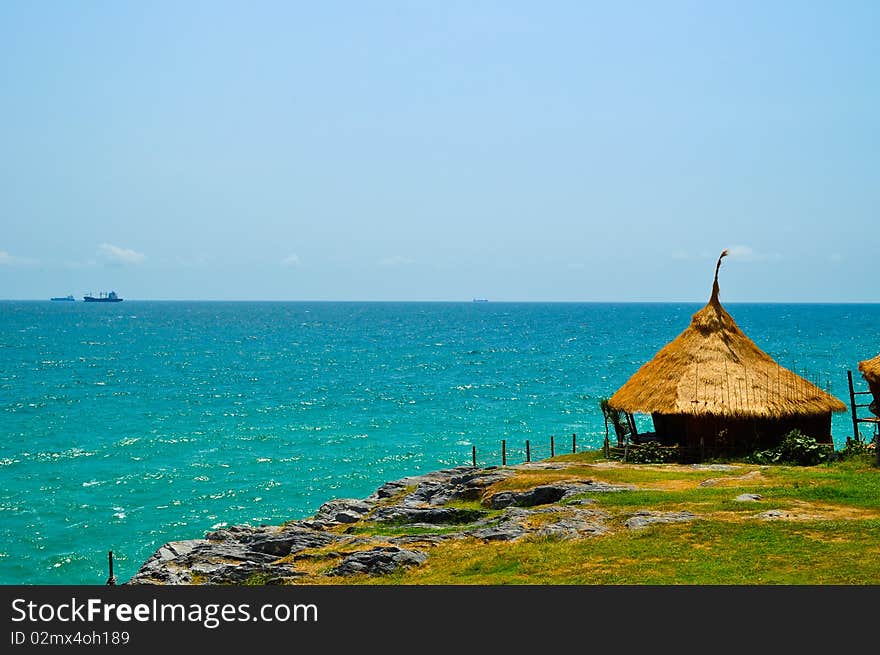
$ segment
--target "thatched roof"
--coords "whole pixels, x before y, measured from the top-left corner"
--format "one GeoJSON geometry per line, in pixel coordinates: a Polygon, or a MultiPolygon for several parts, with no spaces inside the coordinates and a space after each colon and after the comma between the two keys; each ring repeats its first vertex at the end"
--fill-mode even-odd
{"type": "Polygon", "coordinates": [[[630,412],[718,416],[734,418],[775,418],[823,414],[847,409],[843,403],[800,376],[780,366],[743,333],[719,301],[718,273],[725,250],[718,259],[711,299],[705,307],[693,315],[690,326],[638,370],[608,401],[612,406],[630,412]]]}
{"type": "Polygon", "coordinates": [[[876,384],[880,384],[880,355],[875,356],[877,357],[859,362],[858,367],[865,379],[869,382],[876,384]]]}

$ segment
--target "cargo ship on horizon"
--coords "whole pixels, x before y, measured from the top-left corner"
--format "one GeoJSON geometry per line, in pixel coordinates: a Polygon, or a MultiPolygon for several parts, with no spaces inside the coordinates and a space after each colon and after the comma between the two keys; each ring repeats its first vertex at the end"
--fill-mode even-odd
{"type": "Polygon", "coordinates": [[[121,302],[123,299],[118,296],[114,290],[108,293],[100,292],[97,297],[90,294],[85,295],[83,299],[85,303],[86,302],[121,302]]]}

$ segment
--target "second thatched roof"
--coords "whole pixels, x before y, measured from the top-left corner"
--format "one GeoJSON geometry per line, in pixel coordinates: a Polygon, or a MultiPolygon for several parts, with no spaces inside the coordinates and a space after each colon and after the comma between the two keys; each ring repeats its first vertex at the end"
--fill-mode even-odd
{"type": "Polygon", "coordinates": [[[859,362],[858,367],[865,379],[869,382],[876,384],[880,384],[880,355],[878,355],[873,358],[859,362]]]}
{"type": "Polygon", "coordinates": [[[722,258],[728,254],[725,250],[718,259],[711,299],[705,307],[693,315],[690,326],[637,371],[608,401],[613,407],[630,412],[717,416],[735,418],[755,418],[776,419],[794,416],[825,414],[829,412],[846,411],[842,402],[802,377],[782,367],[745,335],[719,301],[718,273],[722,258]]]}

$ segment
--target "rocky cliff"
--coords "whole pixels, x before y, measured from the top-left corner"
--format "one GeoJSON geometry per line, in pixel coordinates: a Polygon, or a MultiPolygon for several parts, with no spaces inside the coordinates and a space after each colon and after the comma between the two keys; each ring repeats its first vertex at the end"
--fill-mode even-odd
{"type": "MultiPolygon", "coordinates": [[[[607,532],[608,513],[594,508],[590,495],[633,489],[633,485],[615,485],[588,479],[568,479],[546,484],[503,484],[517,474],[562,471],[566,465],[553,462],[540,462],[511,467],[459,467],[388,482],[364,499],[334,499],[322,505],[313,517],[273,526],[234,526],[205,534],[205,538],[165,543],[143,565],[127,584],[285,584],[309,580],[311,576],[381,575],[426,562],[433,546],[450,539],[518,541],[531,535],[565,538],[582,538],[607,532]]],[[[657,520],[689,520],[690,516],[654,516],[649,513],[641,518],[642,524],[657,520]]]]}

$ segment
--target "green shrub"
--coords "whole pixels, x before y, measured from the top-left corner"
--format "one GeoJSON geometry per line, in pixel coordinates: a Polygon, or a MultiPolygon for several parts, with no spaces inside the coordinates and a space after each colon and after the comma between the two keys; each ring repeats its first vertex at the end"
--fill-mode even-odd
{"type": "Polygon", "coordinates": [[[796,429],[788,433],[783,439],[778,446],[772,449],[754,452],[748,459],[754,463],[767,464],[790,464],[808,466],[830,461],[833,456],[833,448],[829,445],[819,443],[812,437],[803,434],[796,429]]]}
{"type": "Polygon", "coordinates": [[[649,441],[634,447],[630,447],[627,454],[627,461],[634,463],[667,463],[677,461],[678,457],[678,449],[674,447],[662,446],[657,442],[649,441]]]}
{"type": "Polygon", "coordinates": [[[874,457],[874,445],[870,442],[855,440],[847,438],[847,442],[844,448],[836,453],[836,459],[841,460],[864,459],[869,459],[874,457]]]}

